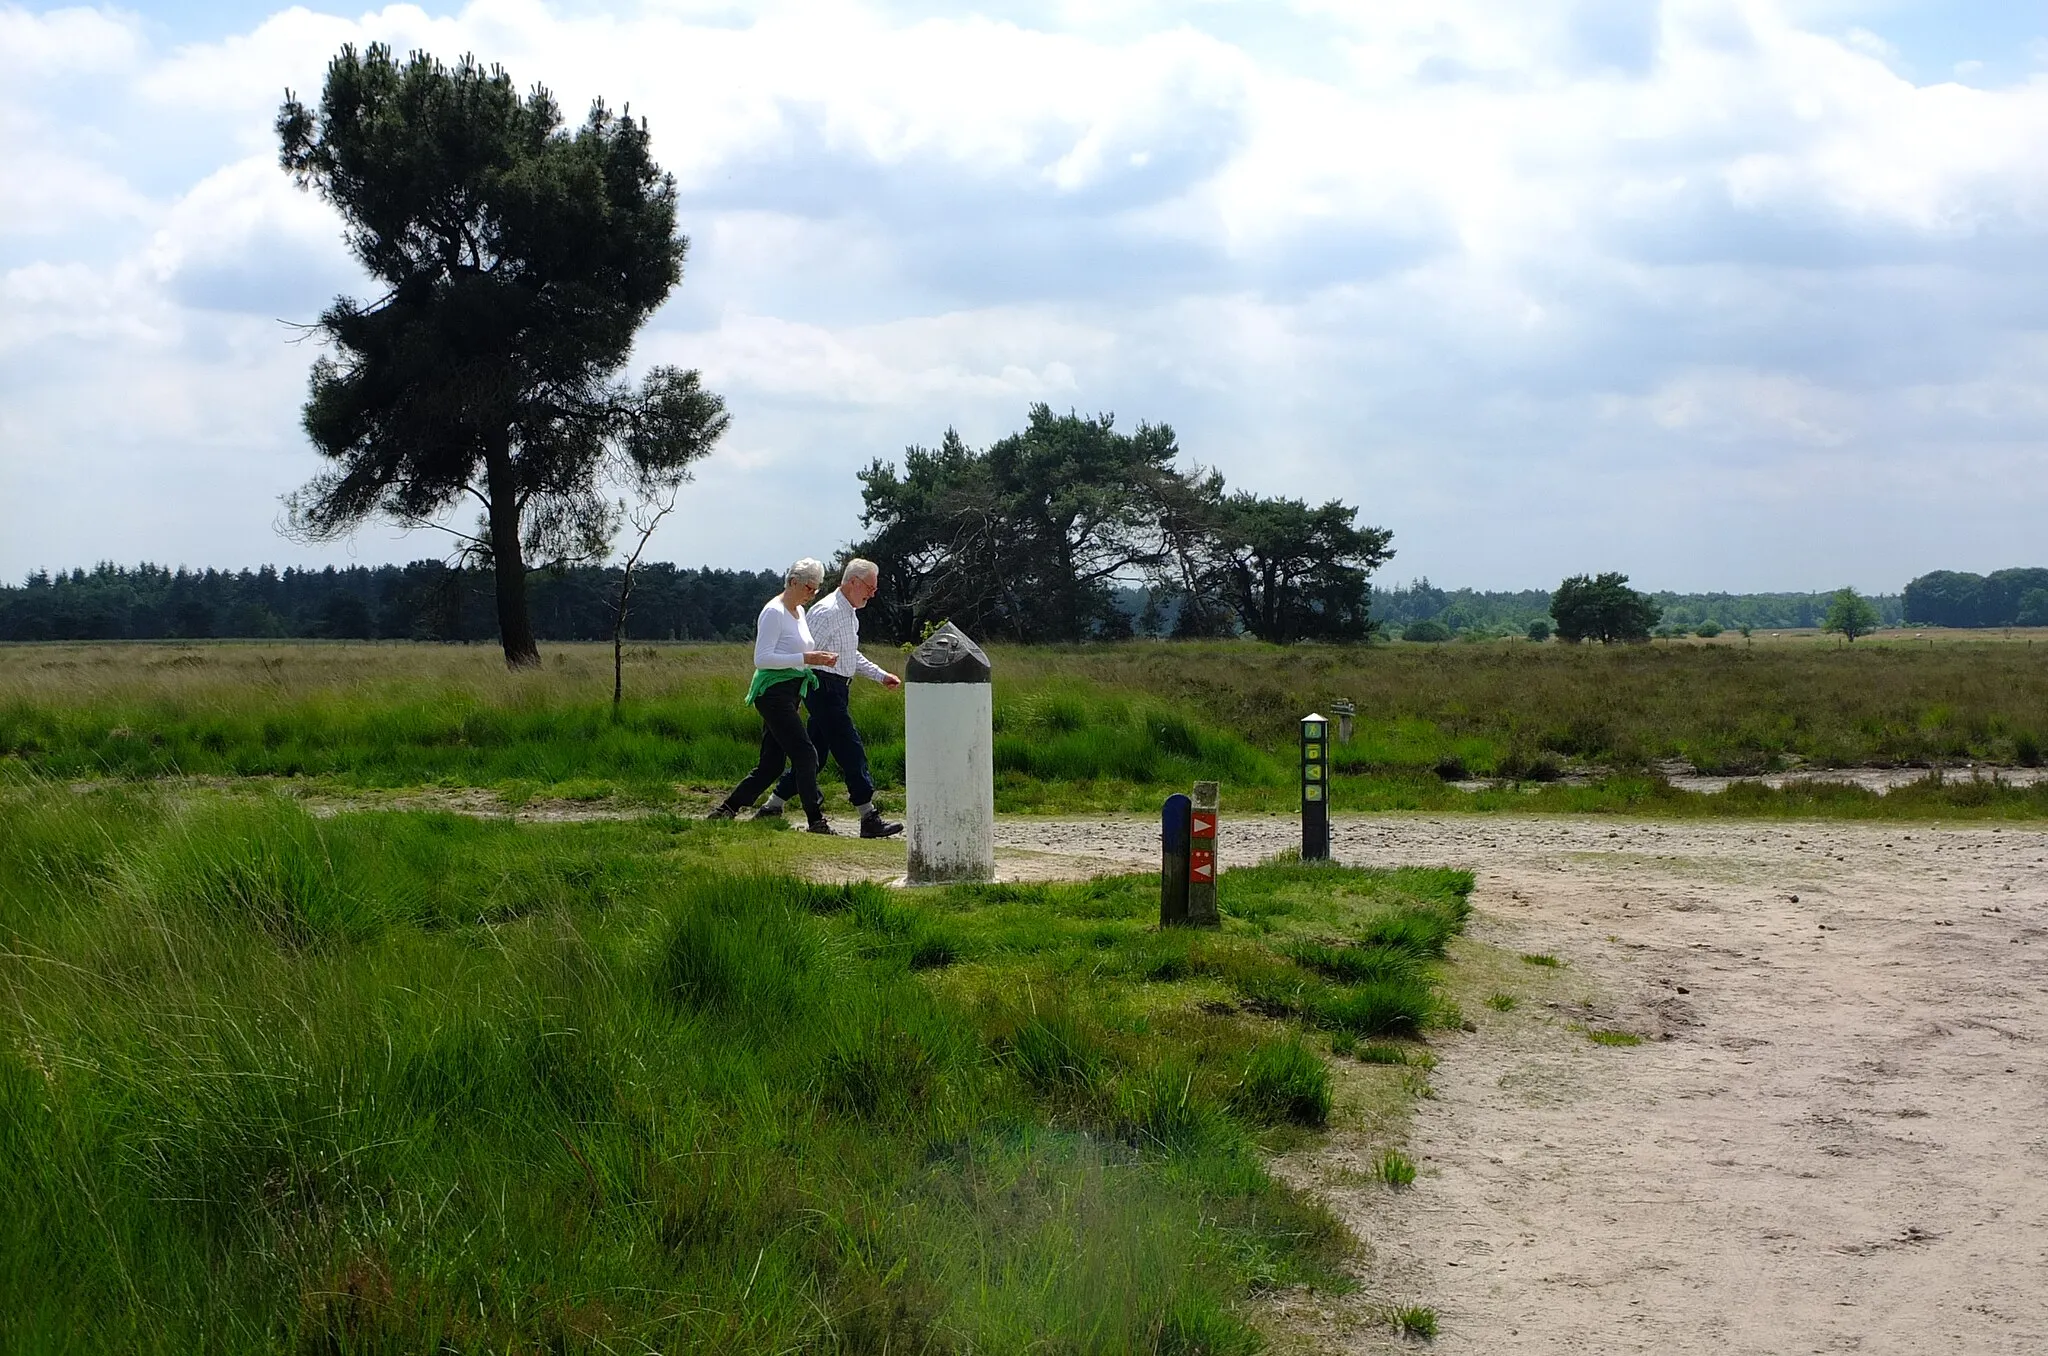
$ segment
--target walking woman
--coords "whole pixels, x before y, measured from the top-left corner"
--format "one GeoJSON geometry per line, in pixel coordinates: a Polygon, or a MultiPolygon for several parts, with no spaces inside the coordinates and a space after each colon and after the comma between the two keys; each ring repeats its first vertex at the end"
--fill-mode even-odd
{"type": "Polygon", "coordinates": [[[776,781],[787,762],[796,778],[796,790],[812,833],[830,834],[835,832],[825,819],[817,780],[818,758],[799,711],[800,700],[819,681],[810,666],[831,666],[837,662],[837,653],[815,649],[805,609],[820,587],[825,569],[819,560],[804,557],[788,568],[783,592],[768,601],[759,615],[754,655],[755,673],[745,700],[756,708],[764,728],[758,764],[709,817],[729,820],[751,805],[776,781]]]}

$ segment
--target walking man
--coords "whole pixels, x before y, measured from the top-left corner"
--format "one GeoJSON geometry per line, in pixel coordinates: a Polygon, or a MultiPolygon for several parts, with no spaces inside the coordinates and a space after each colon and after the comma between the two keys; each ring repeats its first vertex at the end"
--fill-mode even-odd
{"type": "MultiPolygon", "coordinates": [[[[844,566],[840,587],[808,609],[808,624],[817,649],[837,653],[833,664],[812,667],[819,683],[805,698],[809,713],[808,734],[821,759],[828,754],[837,762],[853,806],[860,812],[860,837],[883,838],[902,832],[903,824],[884,820],[874,802],[874,789],[864,745],[851,717],[849,704],[852,681],[856,673],[895,691],[903,682],[860,653],[858,610],[874,597],[879,588],[878,567],[870,561],[856,557],[844,566]]],[[[782,777],[757,817],[782,814],[787,798],[799,789],[793,770],[782,777]]]]}

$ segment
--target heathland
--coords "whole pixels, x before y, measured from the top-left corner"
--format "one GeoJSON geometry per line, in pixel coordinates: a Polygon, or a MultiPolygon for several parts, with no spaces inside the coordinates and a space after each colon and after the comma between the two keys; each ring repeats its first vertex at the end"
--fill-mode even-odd
{"type": "MultiPolygon", "coordinates": [[[[1915,635],[1848,644],[1807,636],[1605,647],[1501,642],[1444,645],[1270,646],[1242,641],[995,648],[998,805],[1006,811],[1144,807],[1196,778],[1218,778],[1240,808],[1282,808],[1294,797],[1296,721],[1345,697],[1358,707],[1354,739],[1333,749],[1338,809],[1543,809],[1677,813],[1905,815],[2038,815],[2048,810],[2048,789],[1935,778],[1885,795],[1842,785],[1740,786],[1718,796],[1675,792],[1663,778],[1674,769],[1733,775],[1818,767],[2038,766],[2048,734],[2048,644],[1915,635]]],[[[399,643],[0,646],[0,768],[31,779],[282,778],[363,791],[430,786],[488,788],[515,802],[537,796],[687,806],[725,789],[753,760],[759,724],[739,700],[748,657],[735,645],[634,646],[626,658],[624,703],[613,712],[609,647],[551,646],[540,672],[508,674],[491,648],[399,643]]],[[[886,798],[901,793],[903,699],[863,683],[855,706],[886,798]]]]}
{"type": "Polygon", "coordinates": [[[1265,1155],[1315,1141],[1333,1111],[1325,1049],[1370,1040],[1346,1097],[1410,1098],[1429,1061],[1415,1038],[1460,1016],[1438,993],[1435,975],[1466,914],[1467,873],[1272,863],[1227,873],[1223,929],[1159,931],[1154,877],[895,892],[873,884],[820,884],[774,869],[817,839],[656,813],[620,823],[527,825],[411,811],[312,816],[294,800],[181,788],[0,788],[0,1348],[10,1352],[698,1351],[1240,1353],[1263,1346],[1254,1296],[1281,1287],[1342,1291],[1352,1239],[1324,1208],[1269,1176],[1265,1155]]]}

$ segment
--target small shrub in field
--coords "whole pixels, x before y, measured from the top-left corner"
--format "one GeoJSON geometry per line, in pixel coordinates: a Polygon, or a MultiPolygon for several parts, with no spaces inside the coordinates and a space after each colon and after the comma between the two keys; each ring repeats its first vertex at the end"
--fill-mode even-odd
{"type": "Polygon", "coordinates": [[[1486,1006],[1496,1011],[1506,1013],[1514,1010],[1518,1004],[1515,995],[1497,992],[1492,994],[1485,1000],[1486,1006]]]}
{"type": "Polygon", "coordinates": [[[1586,1034],[1593,1043],[1605,1046],[1635,1046],[1642,1044],[1642,1038],[1639,1034],[1623,1030],[1613,1029],[1587,1029],[1586,1034]]]}
{"type": "Polygon", "coordinates": [[[1374,1163],[1373,1174],[1376,1179],[1391,1187],[1399,1188],[1412,1185],[1416,1176],[1416,1170],[1412,1161],[1398,1151],[1389,1148],[1374,1163]]]}
{"type": "Polygon", "coordinates": [[[1525,632],[1527,639],[1533,642],[1541,643],[1549,640],[1552,630],[1548,621],[1538,620],[1530,622],[1525,632]]]}
{"type": "Polygon", "coordinates": [[[1441,643],[1451,639],[1451,631],[1444,623],[1435,619],[1426,619],[1410,623],[1401,633],[1401,639],[1408,642],[1425,643],[1441,643]]]}
{"type": "Polygon", "coordinates": [[[1408,1306],[1397,1309],[1394,1314],[1395,1325],[1404,1335],[1432,1341],[1438,1332],[1438,1318],[1433,1308],[1418,1306],[1408,1306]]]}
{"type": "Polygon", "coordinates": [[[1470,776],[1469,768],[1459,756],[1452,754],[1441,758],[1435,763],[1433,771],[1440,779],[1447,782],[1468,780],[1470,776]]]}
{"type": "Polygon", "coordinates": [[[1529,965],[1547,968],[1559,968],[1562,963],[1555,955],[1544,953],[1524,953],[1519,957],[1522,962],[1529,965]]]}
{"type": "Polygon", "coordinates": [[[1552,782],[1563,777],[1563,764],[1554,753],[1543,751],[1530,752],[1524,748],[1511,748],[1495,767],[1499,777],[1521,781],[1552,782]]]}
{"type": "Polygon", "coordinates": [[[1712,639],[1722,634],[1723,628],[1716,622],[1709,620],[1698,625],[1695,629],[1694,634],[1702,638],[1712,639]]]}
{"type": "Polygon", "coordinates": [[[2042,748],[2039,738],[2030,731],[2025,731],[2016,736],[2014,741],[2015,759],[2021,766],[2034,767],[2041,766],[2043,759],[2042,748]]]}
{"type": "Polygon", "coordinates": [[[1260,1046],[1254,1050],[1231,1100],[1232,1107],[1247,1118],[1266,1125],[1285,1121],[1313,1127],[1327,1123],[1331,1102],[1328,1072],[1321,1060],[1299,1039],[1260,1046]]]}

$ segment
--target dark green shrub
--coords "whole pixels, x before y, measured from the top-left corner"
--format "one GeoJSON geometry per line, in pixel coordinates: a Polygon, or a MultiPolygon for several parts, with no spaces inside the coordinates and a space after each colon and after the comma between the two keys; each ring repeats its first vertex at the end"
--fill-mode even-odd
{"type": "Polygon", "coordinates": [[[1408,642],[1429,643],[1439,643],[1448,641],[1453,637],[1450,628],[1437,619],[1425,619],[1409,623],[1401,633],[1401,639],[1408,642]]]}
{"type": "Polygon", "coordinates": [[[2040,766],[2043,760],[2041,744],[2037,736],[2030,731],[2023,731],[2014,738],[2014,757],[2021,766],[2034,767],[2040,766]]]}
{"type": "Polygon", "coordinates": [[[1717,622],[1710,620],[1699,624],[1694,630],[1694,634],[1702,638],[1712,639],[1721,634],[1723,629],[1717,622]]]}
{"type": "Polygon", "coordinates": [[[1530,641],[1540,643],[1547,641],[1552,633],[1551,625],[1547,620],[1539,619],[1529,623],[1525,633],[1530,641]]]}

